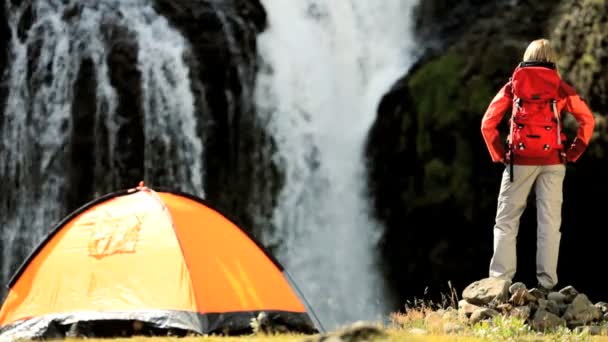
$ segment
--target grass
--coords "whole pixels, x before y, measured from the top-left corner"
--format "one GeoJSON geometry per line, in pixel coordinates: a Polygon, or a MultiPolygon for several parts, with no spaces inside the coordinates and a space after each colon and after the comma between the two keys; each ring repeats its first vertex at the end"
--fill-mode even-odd
{"type": "Polygon", "coordinates": [[[591,336],[588,330],[577,331],[562,327],[547,332],[538,332],[532,329],[523,318],[504,315],[495,316],[490,320],[485,320],[471,325],[462,321],[458,313],[456,299],[452,293],[451,303],[447,306],[419,303],[412,307],[407,307],[403,313],[395,313],[390,316],[393,323],[392,332],[398,338],[404,338],[409,341],[608,341],[608,327],[602,331],[603,335],[591,336]],[[424,336],[411,336],[413,331],[425,332],[424,336]]]}
{"type": "MultiPolygon", "coordinates": [[[[433,309],[429,306],[406,309],[403,313],[395,313],[391,315],[391,325],[382,327],[378,325],[365,325],[378,327],[384,333],[374,338],[364,339],[343,339],[347,341],[391,341],[434,342],[460,341],[465,342],[488,341],[601,341],[608,341],[608,336],[591,336],[586,332],[577,332],[564,328],[544,333],[535,332],[521,319],[515,317],[495,316],[491,321],[485,321],[472,325],[461,324],[461,329],[446,333],[446,327],[460,324],[457,312],[454,308],[433,309]]],[[[171,341],[180,342],[243,342],[247,341],[256,342],[302,342],[306,341],[315,342],[320,341],[320,335],[280,334],[272,334],[258,333],[249,335],[232,337],[220,336],[187,337],[183,338],[161,337],[144,337],[122,338],[109,340],[105,339],[66,339],[70,342],[167,342],[171,341]]],[[[341,329],[330,333],[340,335],[341,329]]]]}
{"type": "MultiPolygon", "coordinates": [[[[410,333],[404,330],[392,329],[388,329],[387,336],[375,339],[372,341],[385,341],[389,342],[398,341],[425,342],[446,342],[451,341],[466,342],[499,341],[528,341],[532,342],[549,341],[608,341],[608,336],[594,336],[563,334],[558,333],[541,335],[533,334],[514,337],[486,337],[463,335],[455,335],[435,334],[419,335],[410,333]]],[[[71,342],[179,342],[243,342],[247,341],[256,342],[300,342],[308,340],[317,341],[316,336],[294,335],[285,334],[275,335],[265,335],[256,335],[237,337],[216,337],[212,336],[206,337],[179,338],[161,337],[152,338],[138,337],[127,339],[88,339],[84,340],[74,339],[65,340],[71,342]]]]}

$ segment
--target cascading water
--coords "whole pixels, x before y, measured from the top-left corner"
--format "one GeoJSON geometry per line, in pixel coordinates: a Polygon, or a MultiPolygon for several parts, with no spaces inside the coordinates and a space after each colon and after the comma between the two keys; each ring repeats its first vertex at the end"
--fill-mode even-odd
{"type": "Polygon", "coordinates": [[[71,138],[75,134],[72,107],[75,100],[75,83],[84,60],[93,65],[96,88],[94,112],[88,113],[96,143],[93,150],[94,174],[91,183],[103,178],[104,184],[93,189],[96,195],[113,190],[121,183],[119,172],[125,168],[118,155],[123,151],[142,155],[141,178],[152,184],[176,187],[203,197],[202,139],[196,135],[197,116],[187,68],[183,55],[188,47],[183,37],[169,25],[165,18],[156,14],[148,0],[89,0],[70,3],[62,0],[38,0],[34,1],[5,1],[11,34],[9,73],[6,78],[9,91],[4,115],[0,117],[0,177],[2,181],[0,201],[0,225],[3,234],[0,243],[0,282],[4,285],[15,268],[66,211],[65,199],[68,186],[67,171],[70,160],[71,138]],[[137,61],[136,69],[141,73],[141,116],[140,128],[143,132],[143,151],[132,151],[133,146],[119,143],[117,136],[123,127],[125,119],[136,114],[120,112],[117,92],[110,81],[108,55],[115,43],[110,36],[116,31],[128,32],[123,39],[132,39],[137,61]],[[23,33],[23,16],[32,18],[31,27],[23,33]]]}
{"type": "Polygon", "coordinates": [[[358,320],[383,320],[392,308],[390,295],[379,272],[375,250],[382,228],[372,219],[365,191],[365,169],[362,152],[367,132],[373,121],[380,98],[411,64],[412,40],[410,30],[410,14],[414,0],[357,1],[353,0],[327,1],[315,0],[299,1],[263,0],[268,16],[269,28],[257,39],[263,65],[257,79],[256,100],[259,115],[269,122],[271,132],[277,144],[276,162],[284,172],[285,181],[273,219],[274,230],[263,238],[265,244],[280,246],[277,257],[292,275],[324,325],[327,329],[358,320]]]}

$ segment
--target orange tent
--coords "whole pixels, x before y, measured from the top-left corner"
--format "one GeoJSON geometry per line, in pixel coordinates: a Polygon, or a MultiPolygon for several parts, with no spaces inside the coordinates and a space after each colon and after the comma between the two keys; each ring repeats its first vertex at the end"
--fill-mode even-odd
{"type": "MultiPolygon", "coordinates": [[[[264,312],[267,318],[291,331],[314,333],[318,330],[293,282],[281,265],[258,243],[237,225],[199,198],[183,193],[154,191],[140,184],[137,188],[109,194],[89,203],[65,218],[23,264],[10,281],[8,295],[0,311],[0,337],[27,338],[63,335],[77,323],[89,327],[91,322],[138,322],[139,326],[204,334],[213,333],[237,334],[251,331],[251,319],[264,312]]],[[[98,334],[113,335],[108,330],[98,334]]]]}

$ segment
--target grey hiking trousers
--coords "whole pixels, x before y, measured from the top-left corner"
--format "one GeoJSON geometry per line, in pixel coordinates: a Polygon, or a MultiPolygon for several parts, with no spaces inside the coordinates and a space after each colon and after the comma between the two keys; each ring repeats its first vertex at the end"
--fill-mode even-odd
{"type": "Polygon", "coordinates": [[[503,173],[499,195],[494,230],[494,250],[490,265],[489,273],[490,277],[496,277],[512,281],[516,271],[516,241],[519,228],[520,218],[526,206],[528,196],[533,186],[536,196],[537,220],[537,235],[536,276],[539,284],[546,288],[552,288],[558,283],[557,270],[558,254],[561,235],[560,231],[563,196],[562,192],[566,166],[562,164],[554,165],[531,166],[527,165],[513,165],[514,179],[511,183],[509,167],[506,167],[503,173]]]}

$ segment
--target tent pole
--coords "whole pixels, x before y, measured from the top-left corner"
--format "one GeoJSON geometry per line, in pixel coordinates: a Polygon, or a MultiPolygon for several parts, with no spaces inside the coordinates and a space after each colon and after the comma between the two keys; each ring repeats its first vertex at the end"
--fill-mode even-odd
{"type": "Polygon", "coordinates": [[[306,298],[301,290],[300,290],[295,281],[289,272],[285,269],[283,269],[283,273],[286,275],[290,282],[298,293],[303,301],[305,302],[307,308],[310,312],[312,317],[315,321],[316,324],[321,331],[319,332],[323,333],[327,333],[325,329],[318,318],[312,307],[306,298]]]}

